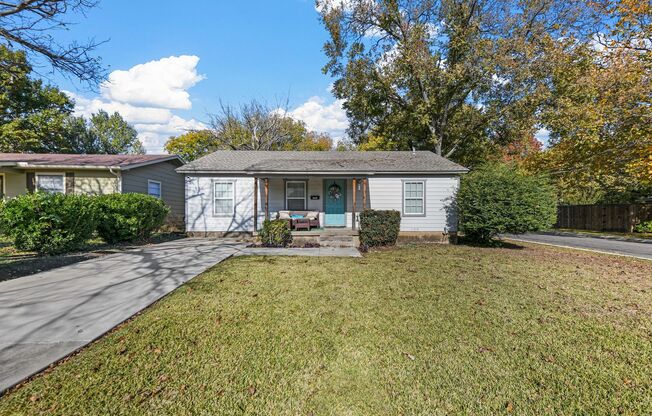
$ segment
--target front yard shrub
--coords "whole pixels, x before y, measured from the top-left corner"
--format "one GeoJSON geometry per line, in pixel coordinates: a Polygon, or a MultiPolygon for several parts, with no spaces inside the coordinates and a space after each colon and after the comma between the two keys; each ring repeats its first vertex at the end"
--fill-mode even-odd
{"type": "Polygon", "coordinates": [[[360,213],[359,220],[360,231],[359,234],[361,246],[365,247],[386,246],[395,245],[397,240],[400,229],[400,223],[401,219],[400,212],[395,210],[366,210],[360,213]]]}
{"type": "Polygon", "coordinates": [[[652,233],[652,220],[648,220],[650,221],[645,221],[638,224],[634,227],[634,231],[638,233],[652,233]]]}
{"type": "Polygon", "coordinates": [[[512,167],[497,164],[484,166],[466,175],[462,179],[456,200],[461,230],[466,239],[480,243],[488,243],[497,235],[503,233],[525,233],[549,228],[556,222],[556,197],[554,189],[545,177],[536,175],[528,175],[512,167]]]}
{"type": "Polygon", "coordinates": [[[30,194],[21,195],[5,202],[0,213],[0,228],[18,250],[36,251],[41,254],[57,254],[72,251],[78,249],[92,236],[98,217],[97,206],[93,197],[82,195],[50,194],[38,192],[30,194]]]}
{"type": "Polygon", "coordinates": [[[148,195],[133,193],[125,194],[111,194],[97,197],[100,214],[97,230],[100,237],[110,244],[121,242],[127,242],[143,240],[149,237],[153,231],[162,226],[169,211],[168,207],[159,199],[148,195]]]}
{"type": "Polygon", "coordinates": [[[292,237],[289,222],[286,220],[276,219],[278,220],[266,220],[263,222],[263,226],[259,234],[261,242],[264,246],[273,247],[288,247],[292,242],[292,237]]]}

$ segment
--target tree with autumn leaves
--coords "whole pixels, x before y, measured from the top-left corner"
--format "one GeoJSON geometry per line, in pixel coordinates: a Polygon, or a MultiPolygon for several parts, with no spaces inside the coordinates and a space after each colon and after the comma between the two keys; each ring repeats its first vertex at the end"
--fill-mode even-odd
{"type": "Polygon", "coordinates": [[[645,194],[650,178],[650,35],[650,3],[638,0],[586,1],[438,0],[321,0],[317,5],[330,38],[324,48],[328,61],[323,71],[336,78],[333,89],[336,97],[343,100],[350,122],[349,135],[361,150],[404,150],[413,148],[430,150],[470,167],[478,166],[489,160],[509,159],[532,171],[548,174],[558,185],[561,200],[565,202],[594,202],[614,198],[634,198],[636,194],[645,194]],[[531,143],[534,133],[541,128],[550,130],[550,141],[542,152],[531,143]]]}
{"type": "Polygon", "coordinates": [[[547,172],[558,184],[560,200],[565,203],[628,202],[652,196],[652,5],[647,1],[622,0],[617,2],[598,2],[593,6],[613,23],[602,27],[593,37],[593,42],[577,47],[573,54],[561,56],[552,75],[552,86],[549,98],[541,112],[541,121],[551,132],[549,149],[528,159],[528,170],[547,172]]]}

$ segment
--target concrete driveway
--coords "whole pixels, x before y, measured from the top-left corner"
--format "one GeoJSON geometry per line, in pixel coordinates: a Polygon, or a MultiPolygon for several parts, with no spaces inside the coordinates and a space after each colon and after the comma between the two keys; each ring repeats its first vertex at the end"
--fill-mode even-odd
{"type": "Polygon", "coordinates": [[[213,265],[241,251],[246,244],[226,240],[182,239],[86,261],[37,274],[0,283],[0,393],[15,384],[87,344],[213,265]]]}
{"type": "Polygon", "coordinates": [[[520,235],[503,235],[504,238],[513,240],[546,244],[601,252],[611,254],[625,255],[645,259],[652,260],[652,242],[648,243],[643,242],[623,241],[585,236],[558,235],[538,233],[531,233],[520,235]]]}

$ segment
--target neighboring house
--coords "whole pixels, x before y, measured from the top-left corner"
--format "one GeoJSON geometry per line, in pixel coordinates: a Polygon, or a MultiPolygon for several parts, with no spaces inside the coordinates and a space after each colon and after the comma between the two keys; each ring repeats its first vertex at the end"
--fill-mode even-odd
{"type": "Polygon", "coordinates": [[[222,235],[248,233],[260,228],[265,218],[275,219],[280,211],[317,211],[320,227],[336,227],[353,229],[357,227],[357,214],[364,209],[396,210],[401,213],[401,237],[444,240],[457,232],[456,216],[452,205],[461,174],[467,172],[466,168],[428,151],[315,152],[311,151],[218,151],[178,168],[186,177],[186,231],[192,235],[222,235]]]}
{"type": "Polygon", "coordinates": [[[0,153],[0,196],[7,198],[34,191],[97,195],[115,193],[139,193],[148,194],[162,199],[171,210],[168,220],[170,224],[182,226],[184,214],[184,178],[174,170],[183,164],[177,155],[104,155],[0,153]]]}

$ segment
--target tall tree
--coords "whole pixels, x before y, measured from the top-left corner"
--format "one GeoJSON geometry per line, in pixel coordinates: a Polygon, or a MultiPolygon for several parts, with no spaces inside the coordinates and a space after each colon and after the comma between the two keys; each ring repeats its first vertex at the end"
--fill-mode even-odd
{"type": "Polygon", "coordinates": [[[288,150],[311,151],[327,151],[332,149],[333,143],[329,135],[325,133],[319,133],[308,130],[304,122],[296,120],[290,117],[284,116],[282,123],[282,128],[288,132],[288,138],[287,140],[272,147],[272,150],[288,150]]]}
{"type": "Polygon", "coordinates": [[[238,107],[222,104],[219,113],[210,115],[210,128],[215,140],[216,148],[221,149],[246,150],[330,150],[333,142],[324,134],[319,134],[308,130],[303,122],[295,120],[288,115],[287,111],[277,106],[273,108],[256,100],[253,100],[238,107]]]}
{"type": "Polygon", "coordinates": [[[55,87],[44,85],[42,81],[30,78],[31,66],[26,62],[25,52],[13,51],[4,46],[0,45],[0,107],[0,151],[7,152],[51,152],[68,150],[66,143],[68,139],[68,132],[67,121],[73,109],[73,102],[65,94],[55,87]]]}
{"type": "Polygon", "coordinates": [[[333,90],[336,97],[345,100],[344,106],[351,123],[349,134],[359,143],[365,143],[370,136],[383,138],[398,149],[421,148],[456,159],[461,155],[475,153],[476,146],[485,147],[484,141],[502,145],[534,134],[535,116],[544,97],[549,73],[551,52],[572,48],[575,38],[583,34],[584,25],[592,22],[592,11],[584,1],[537,0],[525,2],[513,0],[323,0],[318,2],[323,22],[331,36],[324,49],[329,60],[323,70],[336,78],[333,90]]]}
{"type": "Polygon", "coordinates": [[[652,6],[648,1],[622,0],[617,2],[597,2],[593,4],[606,17],[593,43],[576,48],[574,54],[564,57],[553,74],[549,99],[541,114],[542,122],[551,132],[549,149],[532,159],[531,168],[547,173],[557,181],[562,201],[574,203],[591,203],[600,201],[627,202],[642,196],[652,196],[652,71],[652,6]]]}
{"type": "MultiPolygon", "coordinates": [[[[51,64],[52,68],[66,75],[70,75],[91,84],[95,84],[104,78],[105,73],[99,58],[92,56],[93,50],[98,46],[98,42],[90,41],[83,43],[74,42],[65,46],[56,40],[54,35],[57,31],[66,30],[71,24],[69,20],[70,14],[84,14],[97,5],[97,1],[93,0],[6,0],[0,2],[0,45],[23,51],[37,59],[45,59],[51,64]]],[[[4,71],[12,66],[7,67],[0,63],[0,69],[4,71]]]]}
{"type": "Polygon", "coordinates": [[[272,150],[280,147],[291,140],[292,130],[288,126],[284,110],[278,110],[256,100],[243,104],[238,107],[227,104],[221,104],[220,111],[210,115],[210,128],[216,142],[216,147],[221,149],[244,150],[272,150]]]}
{"type": "Polygon", "coordinates": [[[138,138],[137,132],[130,124],[125,121],[119,113],[109,114],[101,109],[99,112],[91,115],[88,121],[82,119],[84,126],[78,130],[78,135],[73,136],[74,143],[77,145],[75,149],[77,153],[100,154],[141,154],[145,153],[142,144],[138,138]]]}
{"type": "Polygon", "coordinates": [[[288,116],[286,111],[271,108],[254,100],[237,108],[229,105],[222,105],[219,113],[210,116],[210,129],[197,131],[191,131],[176,137],[171,137],[165,145],[165,149],[168,153],[180,155],[185,161],[190,161],[217,150],[267,150],[274,151],[278,150],[321,151],[332,150],[333,144],[331,139],[326,133],[319,133],[308,130],[305,124],[288,116]]]}
{"type": "Polygon", "coordinates": [[[218,144],[210,130],[199,130],[195,131],[190,131],[178,136],[169,138],[165,145],[165,150],[169,153],[179,155],[183,160],[188,162],[208,154],[218,149],[218,144]]]}
{"type": "Polygon", "coordinates": [[[102,111],[91,116],[90,120],[72,116],[74,102],[64,93],[58,89],[30,76],[32,71],[23,51],[13,51],[0,45],[0,66],[5,69],[0,72],[0,152],[74,153],[143,153],[142,145],[138,140],[136,131],[117,113],[110,115],[102,111]]]}

